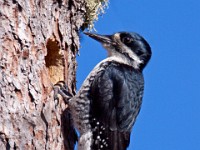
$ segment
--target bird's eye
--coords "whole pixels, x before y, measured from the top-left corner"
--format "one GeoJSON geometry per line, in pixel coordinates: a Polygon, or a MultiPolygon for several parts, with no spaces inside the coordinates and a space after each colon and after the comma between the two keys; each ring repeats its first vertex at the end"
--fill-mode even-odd
{"type": "Polygon", "coordinates": [[[131,44],[129,43],[133,42],[133,39],[129,37],[124,37],[123,39],[123,43],[127,44],[131,44]]]}

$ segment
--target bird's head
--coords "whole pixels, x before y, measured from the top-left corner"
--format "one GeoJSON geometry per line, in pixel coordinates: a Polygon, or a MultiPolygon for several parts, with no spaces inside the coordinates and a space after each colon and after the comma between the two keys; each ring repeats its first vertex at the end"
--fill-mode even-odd
{"type": "Polygon", "coordinates": [[[127,64],[132,66],[136,69],[140,69],[142,71],[149,61],[151,57],[151,50],[150,46],[147,42],[143,37],[136,33],[130,32],[118,32],[112,35],[102,35],[86,32],[85,33],[85,34],[94,39],[100,42],[108,52],[108,56],[111,57],[115,57],[119,58],[125,62],[127,64]]]}

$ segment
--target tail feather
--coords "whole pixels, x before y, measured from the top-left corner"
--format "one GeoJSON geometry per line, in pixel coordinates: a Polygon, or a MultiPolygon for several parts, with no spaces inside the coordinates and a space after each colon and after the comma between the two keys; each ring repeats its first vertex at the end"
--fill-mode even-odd
{"type": "Polygon", "coordinates": [[[110,143],[110,150],[126,150],[129,145],[130,141],[130,133],[128,132],[129,133],[125,132],[111,131],[110,132],[110,141],[109,139],[110,143]]]}
{"type": "Polygon", "coordinates": [[[78,137],[76,131],[74,127],[73,122],[69,109],[68,108],[63,112],[62,117],[62,126],[64,141],[64,145],[66,150],[74,150],[75,145],[78,140],[78,137]]]}

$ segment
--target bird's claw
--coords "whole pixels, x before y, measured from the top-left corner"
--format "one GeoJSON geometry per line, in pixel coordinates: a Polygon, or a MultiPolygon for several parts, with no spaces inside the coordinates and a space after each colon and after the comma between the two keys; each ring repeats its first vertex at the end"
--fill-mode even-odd
{"type": "Polygon", "coordinates": [[[66,104],[67,104],[69,100],[73,95],[69,92],[67,84],[63,81],[59,81],[59,82],[55,84],[53,88],[54,88],[54,99],[57,100],[59,99],[58,96],[59,93],[63,98],[66,104]]]}

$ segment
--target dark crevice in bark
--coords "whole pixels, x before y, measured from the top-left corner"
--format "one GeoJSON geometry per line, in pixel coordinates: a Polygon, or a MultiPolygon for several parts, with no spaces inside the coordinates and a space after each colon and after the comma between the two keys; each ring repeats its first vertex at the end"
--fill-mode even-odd
{"type": "Polygon", "coordinates": [[[6,138],[6,150],[10,150],[11,148],[10,143],[9,145],[9,140],[10,139],[6,138]]]}
{"type": "Polygon", "coordinates": [[[0,88],[0,96],[4,98],[5,98],[2,92],[1,86],[0,88]]]}
{"type": "MultiPolygon", "coordinates": [[[[48,139],[49,138],[48,135],[48,123],[43,112],[43,110],[42,108],[41,114],[41,118],[45,124],[46,126],[46,138],[45,136],[46,141],[45,145],[45,149],[47,149],[47,145],[48,139]]],[[[45,106],[45,104],[43,104],[43,109],[45,106]]]]}
{"type": "Polygon", "coordinates": [[[17,150],[17,147],[15,142],[14,141],[14,145],[13,149],[16,150],[17,150]]]}
{"type": "Polygon", "coordinates": [[[13,4],[17,4],[17,6],[20,13],[22,10],[22,6],[15,0],[12,0],[13,4]]]}
{"type": "Polygon", "coordinates": [[[35,136],[34,126],[33,129],[33,136],[35,136]]]}
{"type": "Polygon", "coordinates": [[[6,150],[10,150],[10,147],[9,140],[6,136],[5,133],[4,133],[0,131],[0,140],[5,146],[6,150]]]}
{"type": "Polygon", "coordinates": [[[30,22],[31,24],[31,20],[29,16],[27,26],[29,27],[30,31],[31,32],[33,37],[35,37],[35,35],[33,33],[32,28],[30,22]]]}
{"type": "Polygon", "coordinates": [[[70,11],[73,5],[73,0],[68,0],[68,8],[70,11]]]}
{"type": "MultiPolygon", "coordinates": [[[[34,146],[34,142],[32,138],[31,142],[32,146],[34,146]]],[[[36,149],[36,148],[35,147],[35,149],[36,149]]]]}
{"type": "Polygon", "coordinates": [[[31,102],[34,102],[35,100],[33,96],[29,90],[28,94],[30,98],[31,102]]]}
{"type": "Polygon", "coordinates": [[[57,0],[59,8],[61,8],[62,4],[62,0],[57,0]]]}
{"type": "MultiPolygon", "coordinates": [[[[75,83],[72,84],[72,89],[76,89],[76,80],[75,83]]],[[[76,91],[75,90],[72,91],[74,96],[75,94],[76,96],[76,91]]]]}
{"type": "MultiPolygon", "coordinates": [[[[71,51],[75,53],[77,50],[74,44],[73,44],[71,46],[71,51]]],[[[71,43],[75,42],[74,41],[73,37],[72,40],[73,42],[71,43]]]]}
{"type": "Polygon", "coordinates": [[[18,2],[17,4],[19,12],[22,12],[22,7],[18,2]]]}
{"type": "Polygon", "coordinates": [[[20,48],[22,51],[23,45],[22,41],[15,32],[14,29],[14,28],[10,23],[10,26],[12,30],[12,32],[11,32],[15,40],[17,40],[20,45],[20,48]]]}
{"type": "Polygon", "coordinates": [[[42,23],[40,23],[41,31],[42,36],[45,40],[46,39],[45,35],[43,31],[42,23]]]}
{"type": "Polygon", "coordinates": [[[61,33],[59,28],[59,24],[57,20],[57,22],[58,26],[57,24],[58,28],[58,34],[61,42],[62,44],[63,38],[63,37],[61,33]]]}

